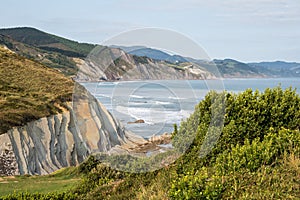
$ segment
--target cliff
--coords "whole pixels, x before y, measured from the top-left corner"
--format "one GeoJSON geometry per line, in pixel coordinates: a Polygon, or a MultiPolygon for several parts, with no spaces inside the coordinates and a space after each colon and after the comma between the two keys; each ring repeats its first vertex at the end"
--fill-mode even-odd
{"type": "Polygon", "coordinates": [[[73,103],[68,102],[68,108],[63,113],[44,118],[28,123],[24,126],[11,129],[6,133],[0,136],[0,175],[35,174],[47,174],[63,167],[76,165],[84,160],[90,154],[96,152],[107,152],[113,147],[119,145],[133,146],[137,143],[145,141],[141,137],[135,136],[125,131],[106,109],[91,95],[81,86],[77,86],[74,92],[73,103]]]}
{"type": "Polygon", "coordinates": [[[121,80],[125,81],[130,80],[176,80],[211,79],[216,77],[211,72],[194,63],[182,63],[176,64],[164,61],[155,60],[147,57],[141,57],[129,54],[120,49],[117,49],[99,46],[90,53],[85,60],[79,59],[74,59],[79,70],[75,79],[79,81],[112,81],[121,80]]]}

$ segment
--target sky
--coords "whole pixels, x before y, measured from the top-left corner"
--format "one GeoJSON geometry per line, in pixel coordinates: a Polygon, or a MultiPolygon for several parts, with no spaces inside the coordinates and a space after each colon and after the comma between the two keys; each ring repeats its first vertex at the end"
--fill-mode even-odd
{"type": "Polygon", "coordinates": [[[24,1],[10,0],[1,3],[0,22],[1,28],[30,26],[57,35],[78,41],[100,44],[104,41],[123,32],[129,31],[134,29],[151,27],[175,31],[191,39],[203,48],[210,57],[219,59],[230,58],[245,62],[272,61],[278,60],[300,62],[300,0],[294,0],[171,0],[153,0],[149,1],[141,0],[76,0],[68,1],[54,0],[48,1],[28,0],[24,1]]]}

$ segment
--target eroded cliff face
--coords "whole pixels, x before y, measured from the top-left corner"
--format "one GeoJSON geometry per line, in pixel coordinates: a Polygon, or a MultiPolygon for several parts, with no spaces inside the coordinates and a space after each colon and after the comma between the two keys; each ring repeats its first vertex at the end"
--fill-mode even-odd
{"type": "Polygon", "coordinates": [[[126,132],[121,126],[104,107],[81,86],[77,86],[74,93],[73,102],[68,104],[68,109],[61,114],[43,118],[29,123],[25,126],[11,129],[6,134],[0,135],[0,175],[35,174],[47,174],[63,167],[76,165],[84,160],[90,154],[96,152],[107,152],[113,147],[119,145],[133,146],[140,142],[144,142],[142,138],[126,132]]]}
{"type": "Polygon", "coordinates": [[[139,57],[131,55],[119,49],[103,47],[98,47],[92,51],[88,57],[85,60],[75,59],[80,72],[77,73],[76,80],[81,81],[114,81],[121,80],[125,81],[130,80],[183,80],[212,79],[216,78],[215,75],[199,65],[195,64],[187,63],[183,66],[178,66],[167,62],[154,60],[146,57],[139,57]]]}

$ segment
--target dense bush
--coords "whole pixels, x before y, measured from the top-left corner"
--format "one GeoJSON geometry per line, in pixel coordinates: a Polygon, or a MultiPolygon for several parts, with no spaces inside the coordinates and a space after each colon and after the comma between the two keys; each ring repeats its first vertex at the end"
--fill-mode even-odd
{"type": "Polygon", "coordinates": [[[298,159],[300,155],[300,135],[299,131],[300,119],[300,99],[296,91],[289,88],[283,91],[279,86],[273,89],[266,89],[265,93],[254,92],[250,89],[238,94],[225,93],[226,99],[226,112],[224,118],[224,127],[216,144],[204,159],[200,156],[207,139],[215,138],[219,130],[211,126],[210,113],[214,102],[219,101],[224,94],[211,93],[197,106],[194,114],[186,121],[182,123],[177,135],[181,135],[176,142],[180,145],[185,136],[192,136],[195,138],[192,144],[184,155],[177,162],[175,167],[177,175],[171,185],[169,196],[175,199],[198,199],[241,198],[251,197],[253,190],[243,189],[243,192],[238,192],[237,188],[250,186],[247,184],[255,184],[256,179],[263,180],[262,172],[269,173],[266,177],[268,184],[261,183],[266,191],[265,193],[256,193],[256,198],[267,198],[300,197],[296,195],[299,190],[290,190],[299,184],[299,180],[283,181],[280,187],[276,191],[272,189],[277,183],[276,182],[287,177],[294,177],[291,173],[295,173],[295,171],[285,171],[282,162],[284,156],[293,154],[298,159]],[[285,172],[282,174],[275,174],[281,171],[285,172]],[[255,180],[254,183],[248,180],[255,180]],[[285,188],[290,188],[286,192],[285,188]]]}
{"type": "Polygon", "coordinates": [[[216,166],[217,170],[221,175],[225,175],[229,173],[238,171],[243,168],[247,169],[253,172],[260,168],[263,165],[268,165],[275,164],[278,160],[282,159],[283,153],[293,153],[300,156],[300,132],[284,129],[276,133],[271,133],[266,136],[264,140],[260,142],[259,138],[254,139],[251,143],[246,138],[243,146],[238,144],[230,149],[218,155],[215,166],[216,166]]]}
{"type": "MultiPolygon", "coordinates": [[[[159,170],[145,173],[133,173],[128,170],[134,167],[140,169],[152,163],[160,162],[172,154],[161,155],[148,159],[138,159],[128,156],[113,156],[107,158],[109,162],[124,165],[128,172],[120,172],[100,163],[97,158],[91,157],[79,167],[79,171],[85,175],[82,182],[78,187],[71,191],[70,198],[85,199],[224,199],[300,199],[300,134],[299,130],[300,120],[300,98],[296,91],[290,88],[283,90],[279,87],[262,92],[247,90],[239,94],[210,92],[203,101],[196,106],[195,111],[186,121],[182,122],[178,130],[175,129],[172,140],[175,148],[175,154],[179,152],[184,154],[176,162],[159,170]],[[128,160],[132,161],[129,165],[128,160]]],[[[65,198],[66,193],[62,193],[62,198],[65,198]]],[[[37,194],[25,194],[29,195],[39,195],[37,194]]]]}
{"type": "MultiPolygon", "coordinates": [[[[274,173],[276,168],[278,171],[282,170],[282,161],[286,155],[292,155],[300,156],[300,133],[298,130],[294,131],[284,129],[276,133],[269,133],[262,142],[259,138],[255,139],[250,143],[248,139],[246,139],[243,145],[238,144],[218,155],[215,164],[210,167],[204,167],[197,169],[195,173],[190,172],[180,176],[173,181],[170,192],[170,197],[177,199],[220,199],[224,195],[228,194],[232,197],[236,195],[235,192],[231,194],[234,184],[237,187],[241,185],[247,185],[247,180],[244,180],[244,175],[253,178],[262,179],[261,185],[264,181],[261,172],[268,173],[274,173]],[[265,168],[265,166],[270,166],[269,168],[265,168]]],[[[277,181],[281,178],[276,174],[268,178],[277,181]]],[[[290,188],[295,187],[298,182],[290,182],[283,186],[290,184],[290,188]]],[[[266,190],[273,188],[273,183],[265,187],[266,190]]],[[[252,196],[247,191],[240,195],[252,196]]],[[[297,194],[296,191],[290,191],[289,195],[293,195],[297,194]]],[[[297,168],[300,173],[300,161],[297,168]]],[[[280,195],[284,188],[282,188],[277,196],[280,195]]],[[[270,193],[267,195],[271,195],[274,193],[270,193]]]]}

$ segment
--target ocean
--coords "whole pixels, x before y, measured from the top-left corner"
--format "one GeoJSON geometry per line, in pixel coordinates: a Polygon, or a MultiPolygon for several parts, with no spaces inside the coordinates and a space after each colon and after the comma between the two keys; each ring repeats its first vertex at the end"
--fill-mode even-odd
{"type": "Polygon", "coordinates": [[[194,110],[195,105],[201,101],[210,90],[215,90],[220,91],[224,90],[237,93],[249,88],[256,89],[263,91],[267,88],[272,88],[281,85],[282,88],[292,87],[297,89],[297,92],[300,93],[300,78],[271,78],[269,79],[234,79],[214,80],[192,80],[188,81],[182,80],[137,81],[117,82],[96,82],[80,83],[85,87],[112,113],[114,117],[118,119],[125,127],[128,130],[145,138],[149,138],[153,135],[158,135],[167,132],[169,133],[173,131],[173,126],[175,123],[179,125],[181,121],[187,118],[194,110]],[[146,123],[129,123],[137,120],[142,120],[146,123]]]}

